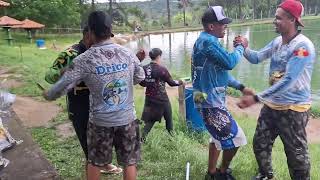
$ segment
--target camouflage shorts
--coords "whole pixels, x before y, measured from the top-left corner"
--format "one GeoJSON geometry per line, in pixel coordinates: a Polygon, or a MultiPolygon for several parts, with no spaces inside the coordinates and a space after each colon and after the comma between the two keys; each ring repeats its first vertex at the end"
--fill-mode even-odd
{"type": "Polygon", "coordinates": [[[117,158],[118,163],[122,166],[127,166],[137,164],[140,159],[140,143],[139,126],[137,121],[134,121],[126,125],[115,127],[106,127],[98,126],[89,121],[87,134],[88,150],[88,162],[96,166],[103,166],[108,164],[112,162],[112,154],[113,146],[115,147],[117,158]]]}

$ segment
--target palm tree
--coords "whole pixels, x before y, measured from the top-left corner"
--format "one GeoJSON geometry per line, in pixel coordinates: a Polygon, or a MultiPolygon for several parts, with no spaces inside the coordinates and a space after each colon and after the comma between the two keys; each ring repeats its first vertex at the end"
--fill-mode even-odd
{"type": "Polygon", "coordinates": [[[95,1],[93,0],[91,0],[91,10],[94,11],[95,9],[95,1]]]}
{"type": "Polygon", "coordinates": [[[242,6],[241,0],[238,0],[239,14],[239,18],[241,21],[242,17],[242,11],[241,4],[242,6]]]}
{"type": "Polygon", "coordinates": [[[170,9],[170,5],[169,0],[167,0],[167,7],[168,21],[168,26],[171,27],[171,22],[170,9]]]}
{"type": "Polygon", "coordinates": [[[184,25],[185,27],[186,25],[186,7],[190,4],[191,4],[190,0],[177,0],[181,2],[178,4],[178,8],[181,9],[183,9],[184,25]]]}
{"type": "Polygon", "coordinates": [[[113,9],[112,4],[112,0],[109,0],[109,10],[108,8],[109,15],[111,15],[112,17],[113,9]]]}
{"type": "Polygon", "coordinates": [[[270,18],[271,14],[271,9],[270,0],[268,0],[267,3],[267,8],[268,12],[267,17],[270,18]]]}
{"type": "Polygon", "coordinates": [[[255,19],[256,13],[256,0],[253,0],[253,19],[255,19]]]}

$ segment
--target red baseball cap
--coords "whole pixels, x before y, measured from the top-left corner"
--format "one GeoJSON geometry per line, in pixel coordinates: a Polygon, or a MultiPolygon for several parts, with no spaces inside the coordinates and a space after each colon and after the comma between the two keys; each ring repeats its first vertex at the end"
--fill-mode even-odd
{"type": "Polygon", "coordinates": [[[285,0],[277,7],[279,7],[291,14],[296,20],[300,26],[304,27],[304,26],[301,20],[301,16],[303,12],[304,8],[300,1],[296,0],[285,0]]]}

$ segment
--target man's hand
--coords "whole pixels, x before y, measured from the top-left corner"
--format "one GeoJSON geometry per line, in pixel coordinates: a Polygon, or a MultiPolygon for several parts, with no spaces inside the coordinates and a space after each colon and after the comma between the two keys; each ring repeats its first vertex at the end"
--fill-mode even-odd
{"type": "Polygon", "coordinates": [[[238,37],[237,35],[233,41],[234,48],[235,47],[239,45],[241,45],[246,49],[248,46],[248,42],[247,38],[243,37],[240,35],[238,37]]]}
{"type": "Polygon", "coordinates": [[[245,96],[241,97],[240,101],[241,102],[237,103],[238,107],[242,109],[245,108],[252,106],[252,105],[257,103],[257,102],[254,97],[253,95],[248,95],[250,96],[245,96]]]}
{"type": "Polygon", "coordinates": [[[179,82],[179,85],[185,85],[185,81],[181,80],[177,81],[179,82]]]}
{"type": "Polygon", "coordinates": [[[64,68],[60,69],[60,76],[62,76],[65,72],[67,69],[67,67],[62,67],[64,68]]]}
{"type": "Polygon", "coordinates": [[[145,59],[146,55],[145,51],[142,49],[140,49],[136,54],[137,57],[140,61],[141,62],[145,59]]]}
{"type": "Polygon", "coordinates": [[[246,87],[241,91],[244,96],[254,96],[255,94],[254,90],[253,90],[249,88],[246,87]]]}

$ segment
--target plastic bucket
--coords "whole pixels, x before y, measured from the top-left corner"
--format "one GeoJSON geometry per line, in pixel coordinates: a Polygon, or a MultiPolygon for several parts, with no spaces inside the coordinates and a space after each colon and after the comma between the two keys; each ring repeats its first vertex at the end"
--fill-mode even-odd
{"type": "Polygon", "coordinates": [[[39,40],[36,40],[36,44],[38,48],[44,48],[45,46],[45,40],[41,39],[37,39],[39,40]]]}
{"type": "Polygon", "coordinates": [[[190,128],[195,131],[199,132],[206,131],[206,128],[202,118],[198,111],[194,106],[193,97],[193,88],[191,87],[189,87],[185,89],[185,94],[186,120],[189,127],[190,128]]]}

